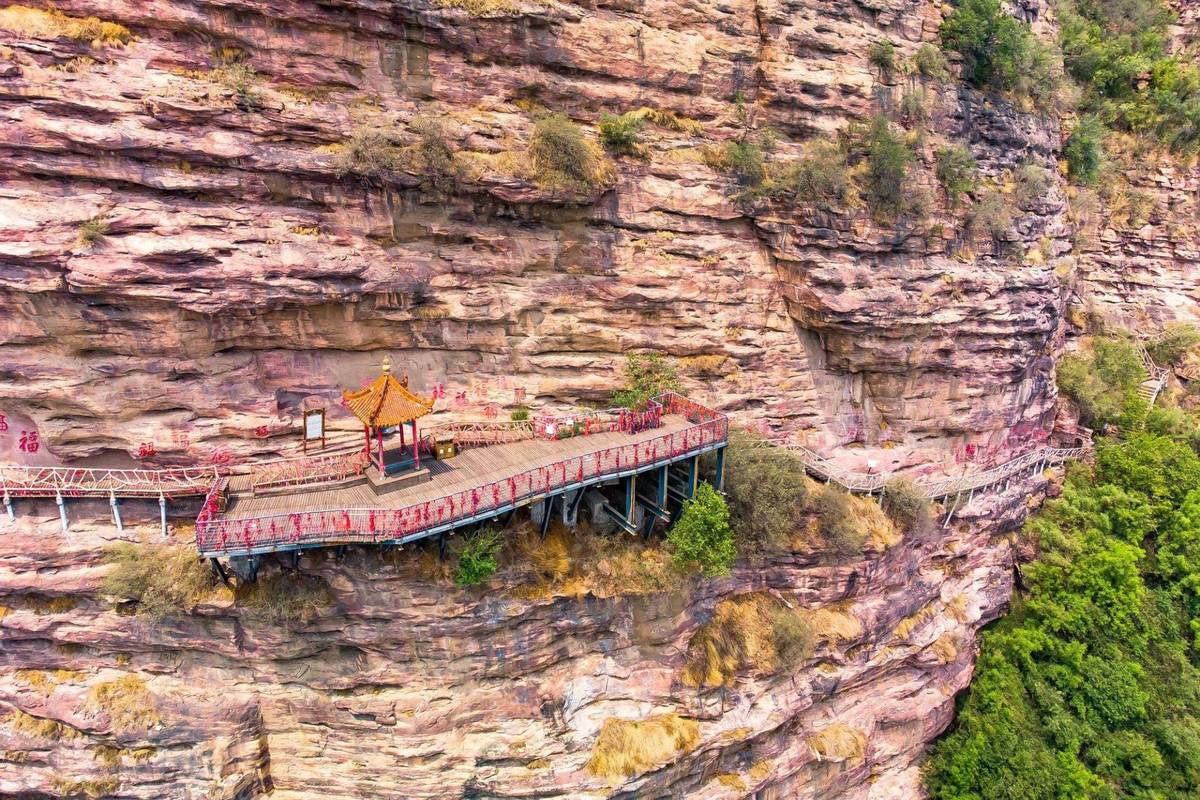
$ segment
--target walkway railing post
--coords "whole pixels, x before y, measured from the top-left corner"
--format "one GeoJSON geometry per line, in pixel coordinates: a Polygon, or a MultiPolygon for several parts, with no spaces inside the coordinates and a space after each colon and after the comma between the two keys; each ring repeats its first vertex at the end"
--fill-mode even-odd
{"type": "Polygon", "coordinates": [[[110,502],[111,510],[115,526],[119,533],[123,533],[123,524],[117,500],[115,493],[110,492],[110,502]]]}
{"type": "Polygon", "coordinates": [[[160,530],[162,538],[167,538],[167,524],[166,501],[165,495],[160,493],[159,499],[160,515],[160,530]]]}
{"type": "Polygon", "coordinates": [[[65,503],[64,499],[60,493],[56,492],[56,502],[58,506],[62,531],[65,535],[68,531],[68,521],[65,503]]]}

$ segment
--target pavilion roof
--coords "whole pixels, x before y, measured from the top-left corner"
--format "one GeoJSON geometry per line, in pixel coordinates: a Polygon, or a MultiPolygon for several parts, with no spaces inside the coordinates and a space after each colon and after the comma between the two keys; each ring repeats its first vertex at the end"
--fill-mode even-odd
{"type": "Polygon", "coordinates": [[[384,372],[366,388],[352,391],[343,391],[343,399],[346,406],[363,424],[372,427],[388,427],[406,423],[432,412],[434,399],[425,400],[410,391],[405,384],[395,378],[385,365],[384,372]]]}

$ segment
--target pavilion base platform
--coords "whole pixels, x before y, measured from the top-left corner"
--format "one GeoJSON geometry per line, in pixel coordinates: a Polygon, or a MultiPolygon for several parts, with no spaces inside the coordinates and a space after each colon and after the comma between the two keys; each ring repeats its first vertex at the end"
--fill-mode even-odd
{"type": "Polygon", "coordinates": [[[392,474],[381,476],[379,470],[373,466],[366,470],[365,475],[367,481],[377,496],[422,483],[428,482],[432,476],[429,469],[423,467],[416,470],[410,469],[399,474],[392,474]]]}

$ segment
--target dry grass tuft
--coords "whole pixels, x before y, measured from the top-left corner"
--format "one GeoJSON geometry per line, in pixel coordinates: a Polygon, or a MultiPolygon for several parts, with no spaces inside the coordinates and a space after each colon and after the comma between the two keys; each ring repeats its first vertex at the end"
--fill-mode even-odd
{"type": "Polygon", "coordinates": [[[255,583],[238,587],[236,595],[237,606],[244,609],[249,617],[274,624],[292,622],[307,622],[333,603],[334,598],[326,582],[319,576],[295,572],[289,572],[260,577],[255,583]]]}
{"type": "Polygon", "coordinates": [[[83,673],[76,671],[62,669],[51,672],[42,670],[26,669],[20,669],[15,672],[16,679],[43,695],[50,695],[58,685],[65,683],[75,683],[83,681],[85,677],[83,673]]]}
{"type": "Polygon", "coordinates": [[[161,720],[154,703],[154,699],[143,680],[135,675],[126,675],[117,679],[100,683],[92,688],[87,701],[87,710],[91,712],[102,712],[107,714],[114,729],[123,730],[147,730],[159,724],[161,720]]]}
{"type": "Polygon", "coordinates": [[[866,547],[875,550],[882,550],[900,543],[904,536],[890,517],[885,513],[875,501],[868,497],[852,496],[851,503],[859,529],[863,532],[866,547]]]}
{"type": "Polygon", "coordinates": [[[900,621],[897,625],[894,631],[896,637],[900,639],[906,639],[916,630],[922,625],[933,618],[936,614],[936,610],[935,603],[930,603],[919,610],[914,614],[900,621]]]}
{"type": "Polygon", "coordinates": [[[934,654],[938,660],[938,664],[946,664],[955,660],[958,655],[958,647],[956,638],[953,634],[947,633],[941,636],[931,645],[930,649],[934,654]]]}
{"type": "Polygon", "coordinates": [[[739,775],[728,773],[715,775],[715,780],[723,786],[739,791],[745,791],[747,787],[744,780],[739,775]]]}
{"type": "Polygon", "coordinates": [[[767,594],[755,593],[726,599],[717,604],[712,619],[698,629],[689,643],[686,664],[682,676],[684,684],[695,687],[714,687],[731,685],[740,671],[753,670],[763,674],[769,674],[802,662],[811,655],[814,635],[806,620],[767,594]]]}
{"type": "Polygon", "coordinates": [[[94,46],[124,46],[134,39],[132,32],[122,25],[92,17],[72,17],[55,10],[45,10],[19,5],[13,5],[0,10],[0,28],[30,37],[49,39],[64,37],[79,41],[89,42],[94,46]]]}
{"type": "Polygon", "coordinates": [[[527,599],[543,599],[556,596],[582,596],[590,593],[600,597],[648,594],[668,590],[679,586],[682,579],[669,554],[662,547],[650,546],[637,537],[595,534],[583,522],[573,531],[556,522],[551,525],[544,541],[531,524],[508,533],[506,551],[502,556],[511,570],[525,571],[519,577],[523,585],[514,594],[527,599]]]}
{"type": "Polygon", "coordinates": [[[832,761],[860,760],[864,757],[866,740],[863,733],[843,723],[837,722],[808,737],[807,742],[821,761],[832,761]]]}
{"type": "Polygon", "coordinates": [[[120,788],[120,780],[113,775],[98,779],[70,779],[60,776],[55,776],[52,781],[52,787],[59,796],[67,798],[85,797],[91,800],[110,796],[120,788]]]}
{"type": "Polygon", "coordinates": [[[638,774],[674,758],[680,753],[690,751],[699,741],[699,724],[694,720],[685,719],[673,713],[651,716],[639,722],[612,718],[606,720],[594,745],[592,756],[587,766],[593,774],[613,779],[618,779],[638,774]]]}
{"type": "Polygon", "coordinates": [[[834,605],[811,612],[807,615],[807,620],[818,640],[824,641],[832,645],[845,641],[849,641],[859,638],[863,632],[863,627],[861,621],[838,605],[834,605]]]}
{"type": "Polygon", "coordinates": [[[111,547],[104,556],[112,568],[102,581],[101,590],[108,595],[136,601],[137,612],[156,619],[188,611],[210,594],[216,585],[216,580],[209,565],[188,545],[163,544],[159,545],[120,542],[111,547]]]}
{"type": "Polygon", "coordinates": [[[25,736],[56,741],[81,738],[81,732],[70,726],[52,719],[33,716],[15,708],[8,719],[13,733],[25,736]]]}

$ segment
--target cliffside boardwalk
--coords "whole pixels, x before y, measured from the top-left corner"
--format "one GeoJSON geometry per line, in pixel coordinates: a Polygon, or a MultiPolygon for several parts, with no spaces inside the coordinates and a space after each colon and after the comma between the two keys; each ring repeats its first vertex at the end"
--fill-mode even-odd
{"type": "MultiPolygon", "coordinates": [[[[716,451],[716,483],[720,489],[730,420],[723,414],[670,392],[654,399],[644,413],[624,409],[590,410],[520,422],[460,423],[436,426],[427,432],[426,445],[446,436],[468,450],[448,461],[421,461],[414,419],[433,408],[389,375],[386,363],[383,376],[371,388],[352,393],[366,432],[366,446],[298,458],[269,460],[231,468],[105,469],[0,465],[0,487],[9,521],[15,520],[15,499],[53,496],[57,503],[64,532],[70,527],[65,502],[72,498],[108,498],[116,527],[122,529],[118,498],[157,499],[165,536],[168,499],[190,496],[205,497],[196,524],[196,546],[203,557],[254,557],[265,553],[359,543],[404,544],[505,515],[531,505],[544,530],[556,508],[572,524],[589,487],[617,487],[617,501],[605,501],[602,510],[628,533],[670,517],[669,505],[692,497],[698,478],[698,456],[716,451]],[[384,427],[412,424],[412,442],[403,441],[391,464],[383,443],[384,427]],[[378,420],[382,408],[398,419],[378,420]]],[[[977,494],[1087,454],[1088,447],[1042,447],[989,469],[958,477],[918,478],[912,482],[931,500],[947,500],[946,522],[977,494]]],[[[893,474],[853,472],[800,444],[784,443],[814,477],[862,494],[882,493],[893,474]]],[[[1152,404],[1165,386],[1170,371],[1160,367],[1140,348],[1147,375],[1138,393],[1152,404]]]]}

